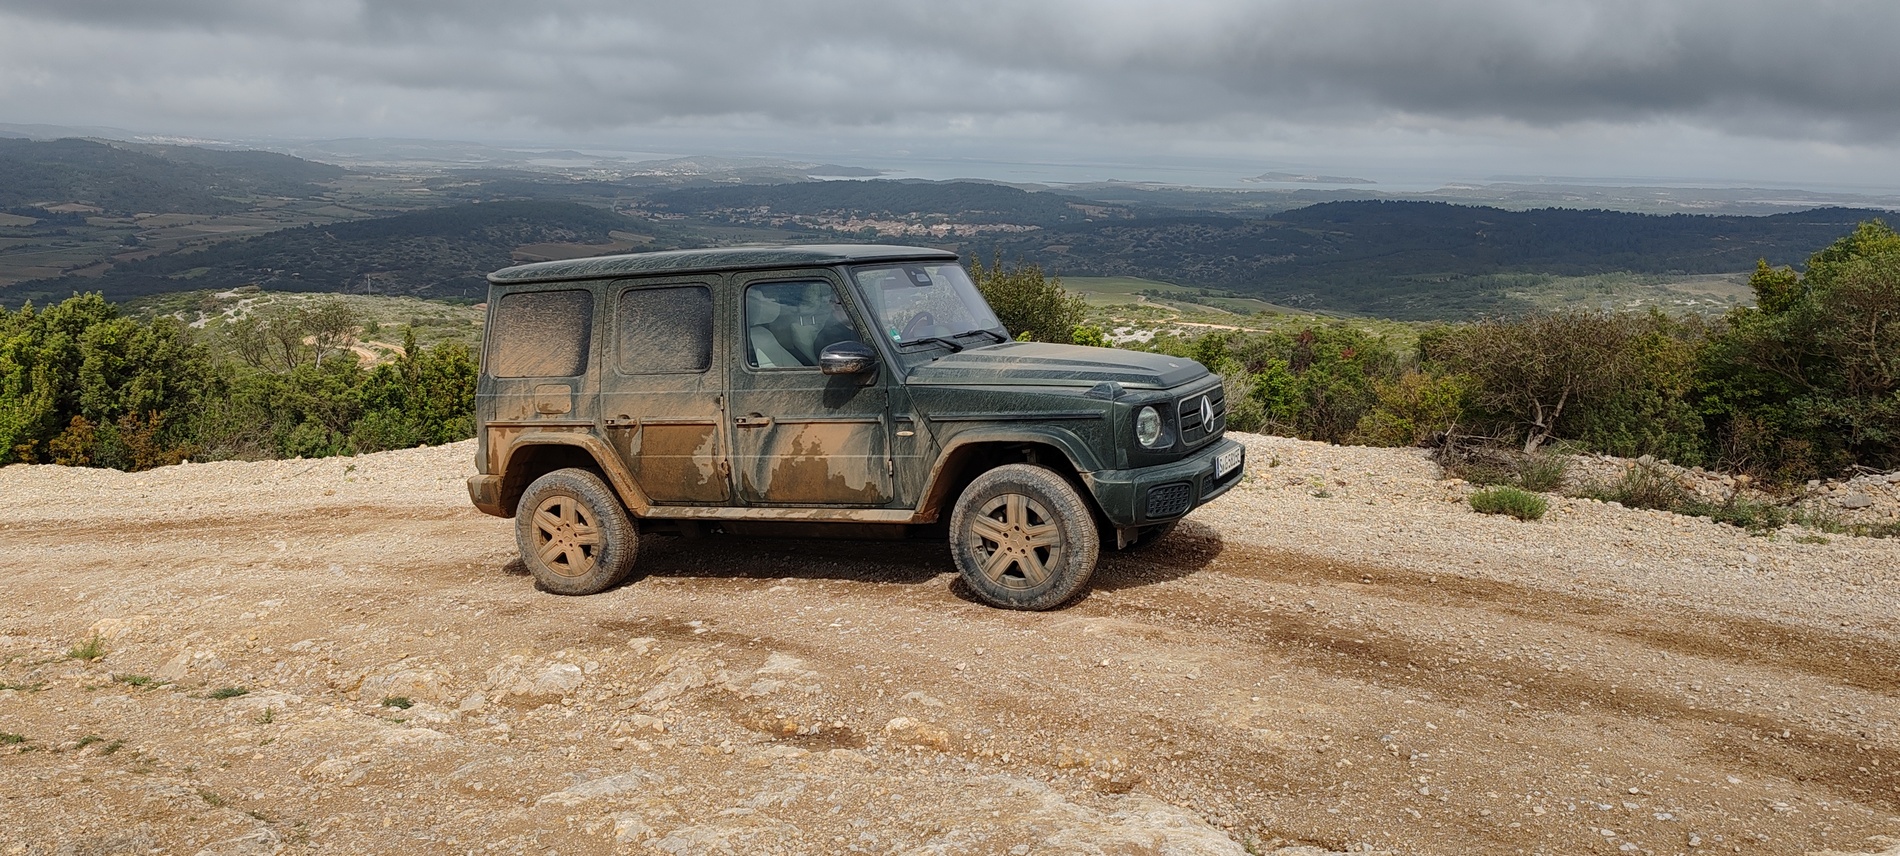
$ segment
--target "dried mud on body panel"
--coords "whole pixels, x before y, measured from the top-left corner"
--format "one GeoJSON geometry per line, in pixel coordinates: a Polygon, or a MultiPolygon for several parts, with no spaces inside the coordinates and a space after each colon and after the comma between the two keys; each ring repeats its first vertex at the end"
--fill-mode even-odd
{"type": "Polygon", "coordinates": [[[881,419],[801,419],[795,417],[778,420],[772,433],[758,441],[758,447],[742,451],[740,470],[746,495],[768,503],[855,504],[881,504],[891,500],[886,470],[884,429],[881,419]]]}
{"type": "Polygon", "coordinates": [[[730,497],[727,481],[719,466],[724,456],[721,447],[719,424],[715,421],[685,419],[669,420],[653,419],[609,431],[614,446],[628,464],[630,473],[652,501],[664,503],[723,502],[730,497]]]}
{"type": "Polygon", "coordinates": [[[650,500],[661,503],[722,504],[730,500],[725,422],[723,356],[713,345],[718,309],[728,301],[712,280],[697,280],[616,281],[613,295],[613,360],[603,360],[600,405],[605,434],[631,476],[650,500]]]}

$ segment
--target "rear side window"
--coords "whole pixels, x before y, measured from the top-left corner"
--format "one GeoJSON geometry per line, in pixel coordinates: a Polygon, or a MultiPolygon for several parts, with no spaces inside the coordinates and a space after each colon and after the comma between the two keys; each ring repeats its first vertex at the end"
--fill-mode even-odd
{"type": "Polygon", "coordinates": [[[493,328],[488,332],[487,371],[492,376],[501,378],[548,377],[571,377],[585,373],[591,337],[592,293],[584,290],[511,293],[501,298],[495,311],[493,328]]]}
{"type": "Polygon", "coordinates": [[[711,291],[703,286],[678,286],[627,290],[621,294],[615,315],[619,372],[626,374],[702,372],[709,368],[711,360],[713,317],[711,291]]]}

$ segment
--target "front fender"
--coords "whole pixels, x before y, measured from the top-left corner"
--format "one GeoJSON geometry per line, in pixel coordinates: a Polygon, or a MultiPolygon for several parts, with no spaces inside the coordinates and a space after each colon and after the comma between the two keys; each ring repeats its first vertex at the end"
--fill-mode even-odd
{"type": "Polygon", "coordinates": [[[972,461],[983,461],[988,450],[1019,449],[1025,447],[1054,449],[1064,460],[1043,462],[1058,467],[1065,464],[1070,474],[1078,475],[1103,469],[1103,463],[1087,441],[1061,426],[1066,420],[1054,420],[1037,424],[1025,423],[1011,425],[971,427],[940,438],[942,446],[926,480],[923,496],[915,516],[916,522],[929,522],[937,519],[945,505],[952,500],[951,491],[974,474],[965,472],[972,461]]]}

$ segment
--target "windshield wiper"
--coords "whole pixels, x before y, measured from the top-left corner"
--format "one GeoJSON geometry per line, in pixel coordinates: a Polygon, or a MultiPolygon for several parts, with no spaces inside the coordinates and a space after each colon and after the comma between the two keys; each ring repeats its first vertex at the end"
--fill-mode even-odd
{"type": "Polygon", "coordinates": [[[965,347],[950,338],[935,336],[927,336],[912,340],[896,342],[900,346],[904,346],[927,343],[938,344],[948,348],[953,352],[961,352],[965,347]]]}
{"type": "Polygon", "coordinates": [[[954,335],[956,339],[978,334],[984,334],[993,337],[999,343],[1005,343],[1011,341],[1008,337],[989,329],[975,329],[954,335]]]}

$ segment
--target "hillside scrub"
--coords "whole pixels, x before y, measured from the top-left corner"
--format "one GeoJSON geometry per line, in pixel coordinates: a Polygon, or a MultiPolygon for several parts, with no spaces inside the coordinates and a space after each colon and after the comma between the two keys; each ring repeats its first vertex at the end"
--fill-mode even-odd
{"type": "Polygon", "coordinates": [[[1561,310],[1424,329],[1414,349],[1404,349],[1347,321],[1315,321],[1299,329],[1259,333],[1217,332],[1190,339],[1158,337],[1148,348],[1199,360],[1228,379],[1231,428],[1370,445],[1435,445],[1478,437],[1531,454],[1551,444],[1633,458],[1647,455],[1688,465],[1714,465],[1777,485],[1839,474],[1858,466],[1885,470],[1900,467],[1900,236],[1880,222],[1868,222],[1812,257],[1805,273],[1760,265],[1751,282],[1760,306],[1737,309],[1715,322],[1660,314],[1561,310]]]}
{"type": "Polygon", "coordinates": [[[49,463],[140,470],[191,460],[243,459],[348,454],[454,441],[472,436],[476,356],[459,342],[421,349],[410,334],[398,360],[366,368],[346,352],[354,340],[354,320],[334,305],[278,313],[206,334],[166,316],[144,321],[121,315],[116,307],[94,294],[74,297],[43,309],[0,310],[0,463],[49,463]]]}
{"type": "MultiPolygon", "coordinates": [[[[1759,303],[1712,322],[1661,315],[1568,310],[1426,328],[1403,343],[1349,321],[1321,320],[1266,333],[1218,331],[1191,338],[1159,336],[1146,348],[1197,360],[1224,377],[1231,428],[1341,443],[1392,446],[1470,444],[1474,439],[1533,453],[1551,446],[1727,469],[1779,486],[1863,468],[1900,469],[1900,234],[1870,221],[1813,256],[1804,272],[1760,265],[1751,281],[1759,303]]],[[[179,461],[345,454],[456,440],[472,435],[476,354],[460,343],[417,348],[411,335],[398,361],[369,367],[339,355],[353,343],[355,320],[331,305],[279,311],[197,331],[170,318],[136,321],[96,294],[0,314],[0,463],[51,462],[142,469],[179,461]]],[[[1009,329],[1040,341],[1101,341],[1082,322],[1080,301],[1033,265],[978,264],[971,271],[1009,329]]],[[[1533,489],[1538,480],[1519,472],[1513,480],[1533,489]]]]}

